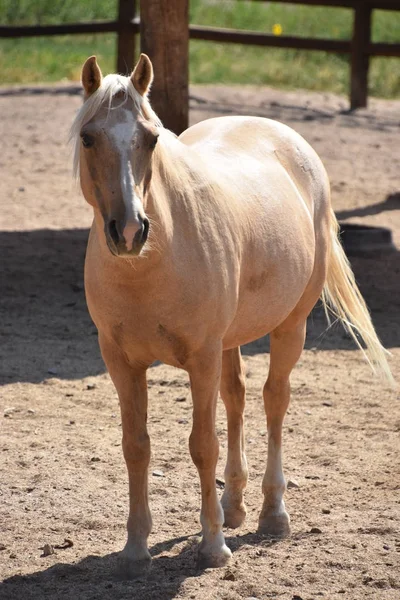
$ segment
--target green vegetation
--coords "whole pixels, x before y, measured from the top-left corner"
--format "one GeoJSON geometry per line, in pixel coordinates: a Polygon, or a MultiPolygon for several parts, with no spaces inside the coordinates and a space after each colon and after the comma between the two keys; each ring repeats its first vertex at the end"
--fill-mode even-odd
{"type": "MultiPolygon", "coordinates": [[[[297,88],[329,91],[348,94],[349,56],[321,52],[252,47],[208,42],[192,41],[190,45],[190,78],[193,83],[215,83],[268,85],[290,89],[297,88]]],[[[289,35],[343,39],[350,39],[352,26],[352,11],[348,9],[291,5],[274,2],[254,2],[238,0],[190,0],[190,21],[197,24],[273,32],[289,35]]],[[[115,68],[116,35],[112,34],[96,34],[40,38],[0,39],[0,84],[25,83],[79,79],[81,64],[88,55],[96,54],[104,72],[113,72],[115,68]]],[[[111,19],[116,17],[117,0],[0,0],[1,24],[43,24],[111,19]]],[[[371,65],[370,84],[370,95],[392,98],[400,96],[400,64],[398,59],[374,58],[371,65]]],[[[400,12],[374,11],[373,41],[398,42],[400,38],[400,12]]]]}

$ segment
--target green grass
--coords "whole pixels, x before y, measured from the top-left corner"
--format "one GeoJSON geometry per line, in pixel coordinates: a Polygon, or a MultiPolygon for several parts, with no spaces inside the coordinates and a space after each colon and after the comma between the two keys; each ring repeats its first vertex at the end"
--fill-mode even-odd
{"type": "MultiPolygon", "coordinates": [[[[211,83],[268,85],[289,89],[300,88],[348,94],[349,70],[349,56],[329,53],[254,47],[209,42],[191,41],[190,46],[190,78],[192,83],[211,83]]],[[[115,68],[116,35],[112,34],[99,34],[50,37],[46,38],[0,39],[0,84],[45,82],[79,79],[81,64],[88,55],[97,54],[103,72],[113,72],[115,68]]],[[[275,24],[281,25],[282,34],[340,39],[350,39],[352,27],[352,11],[348,9],[287,5],[276,2],[249,2],[237,0],[190,0],[190,21],[197,24],[263,31],[271,33],[275,24]]],[[[0,0],[0,17],[3,24],[20,24],[73,22],[116,18],[117,0],[0,0]]],[[[390,98],[400,97],[400,63],[399,59],[375,58],[371,61],[370,82],[370,95],[390,98]]],[[[400,12],[374,11],[373,41],[400,42],[400,12]]]]}

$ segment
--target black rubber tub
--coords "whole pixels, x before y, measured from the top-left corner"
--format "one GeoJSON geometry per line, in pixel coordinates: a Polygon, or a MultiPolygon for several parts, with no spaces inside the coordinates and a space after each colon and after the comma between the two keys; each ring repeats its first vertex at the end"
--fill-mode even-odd
{"type": "Polygon", "coordinates": [[[348,256],[353,256],[358,255],[391,252],[395,250],[392,238],[392,233],[390,229],[383,227],[376,227],[347,223],[340,223],[340,239],[345,251],[348,256]]]}

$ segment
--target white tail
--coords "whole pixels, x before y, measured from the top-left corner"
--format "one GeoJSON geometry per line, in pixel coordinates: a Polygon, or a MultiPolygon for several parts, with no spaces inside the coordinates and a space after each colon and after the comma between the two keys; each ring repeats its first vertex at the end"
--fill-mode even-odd
{"type": "Polygon", "coordinates": [[[331,211],[330,230],[331,244],[326,283],[321,296],[324,308],[329,322],[329,312],[335,315],[342,323],[345,328],[351,335],[371,366],[373,370],[382,373],[393,387],[395,383],[386,356],[388,352],[379,341],[370,317],[368,309],[356,283],[351,267],[338,238],[339,226],[332,209],[331,211]],[[359,335],[365,344],[366,349],[360,344],[359,335]]]}

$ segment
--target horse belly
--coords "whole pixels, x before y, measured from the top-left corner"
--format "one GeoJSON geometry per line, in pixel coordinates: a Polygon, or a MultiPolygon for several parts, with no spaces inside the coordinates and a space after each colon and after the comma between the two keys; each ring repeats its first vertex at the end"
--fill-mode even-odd
{"type": "Polygon", "coordinates": [[[298,300],[290,303],[286,302],[279,306],[276,302],[276,299],[271,299],[268,293],[264,296],[260,296],[255,300],[249,300],[243,308],[239,311],[224,338],[223,343],[224,350],[240,346],[255,340],[273,331],[290,313],[296,305],[298,300]]]}
{"type": "Polygon", "coordinates": [[[255,272],[246,273],[242,275],[239,291],[239,298],[236,314],[224,337],[223,344],[224,350],[245,344],[261,337],[271,332],[290,315],[302,297],[312,274],[314,263],[314,252],[304,247],[296,256],[297,262],[293,260],[283,261],[280,267],[269,264],[255,272]]]}

